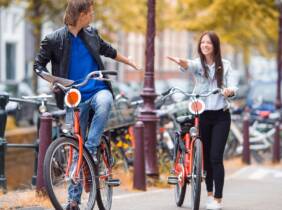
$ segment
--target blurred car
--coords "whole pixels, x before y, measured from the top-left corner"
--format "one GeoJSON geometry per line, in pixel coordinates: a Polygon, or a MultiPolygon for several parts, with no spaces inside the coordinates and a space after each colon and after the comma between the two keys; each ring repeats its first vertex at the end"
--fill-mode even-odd
{"type": "MultiPolygon", "coordinates": [[[[275,111],[276,91],[277,85],[276,81],[253,81],[250,86],[250,88],[247,95],[246,105],[254,111],[258,110],[259,111],[271,111],[271,112],[275,111]]],[[[282,84],[281,86],[281,91],[282,89],[282,84]]],[[[281,96],[282,98],[282,93],[281,96]]]]}
{"type": "MultiPolygon", "coordinates": [[[[18,125],[22,123],[27,123],[31,125],[35,124],[34,123],[34,119],[36,110],[37,110],[37,106],[29,103],[23,103],[19,104],[15,102],[9,102],[6,106],[6,110],[8,114],[14,117],[16,121],[17,126],[18,125]]],[[[33,92],[29,85],[24,82],[6,81],[5,82],[1,82],[0,87],[0,93],[5,92],[9,94],[9,97],[22,98],[22,96],[29,96],[33,95],[33,92]]]]}

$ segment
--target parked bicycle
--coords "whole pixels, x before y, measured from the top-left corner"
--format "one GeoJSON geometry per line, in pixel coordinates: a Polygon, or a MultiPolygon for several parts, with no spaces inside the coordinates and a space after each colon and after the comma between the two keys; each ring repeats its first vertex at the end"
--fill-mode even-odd
{"type": "MultiPolygon", "coordinates": [[[[143,105],[143,100],[138,100],[132,101],[127,97],[123,94],[119,94],[116,98],[116,103],[114,104],[114,108],[121,109],[133,112],[133,119],[130,125],[124,126],[120,125],[116,128],[111,130],[111,135],[117,137],[112,139],[113,146],[113,150],[117,151],[114,155],[116,162],[116,166],[120,166],[122,164],[125,171],[127,171],[131,165],[133,167],[135,143],[133,130],[133,126],[138,116],[141,109],[141,105],[143,105]]],[[[173,156],[173,147],[174,147],[172,139],[173,130],[175,122],[175,111],[179,110],[178,104],[170,106],[166,103],[166,106],[158,97],[155,101],[157,110],[156,112],[159,119],[157,141],[157,154],[159,167],[161,171],[165,173],[169,171],[173,156]],[[171,108],[175,110],[171,113],[171,108]]]]}
{"type": "Polygon", "coordinates": [[[202,94],[187,93],[182,90],[178,88],[170,88],[167,92],[163,93],[163,100],[167,97],[173,94],[177,93],[181,93],[186,96],[190,98],[190,102],[188,106],[189,110],[191,114],[180,116],[176,118],[177,122],[180,126],[180,130],[175,132],[174,145],[174,155],[173,164],[172,175],[168,177],[168,183],[175,185],[175,197],[176,205],[180,207],[183,204],[186,192],[186,188],[187,184],[191,184],[191,204],[192,210],[198,210],[200,203],[201,185],[201,181],[205,178],[205,174],[203,170],[203,148],[201,138],[199,134],[199,116],[205,109],[205,103],[199,98],[211,96],[211,94],[216,94],[221,92],[221,89],[216,89],[210,92],[202,94]]]}
{"type": "MultiPolygon", "coordinates": [[[[249,123],[250,123],[249,130],[249,135],[250,151],[254,158],[258,162],[262,162],[264,158],[263,157],[264,154],[272,149],[272,147],[275,131],[275,122],[280,119],[280,115],[278,112],[262,111],[258,111],[254,112],[250,112],[250,116],[249,123]]],[[[234,112],[231,116],[231,124],[229,137],[227,142],[225,151],[224,155],[225,159],[227,159],[236,156],[241,155],[243,150],[243,117],[241,112],[234,114],[234,112]]]]}
{"type": "Polygon", "coordinates": [[[26,96],[22,96],[22,99],[14,98],[10,98],[10,102],[11,101],[19,103],[27,103],[35,105],[37,108],[38,113],[34,113],[34,117],[33,122],[37,125],[37,129],[39,130],[40,124],[40,116],[47,112],[50,114],[53,120],[52,123],[52,140],[54,140],[61,136],[63,132],[63,127],[64,123],[63,123],[66,112],[65,110],[58,110],[56,104],[51,101],[53,99],[53,95],[47,94],[39,94],[41,95],[26,96]]]}
{"type": "Polygon", "coordinates": [[[68,189],[69,185],[79,185],[83,186],[80,207],[87,210],[93,209],[96,199],[99,209],[106,210],[111,209],[113,191],[112,187],[120,185],[120,180],[112,178],[112,169],[113,163],[111,154],[110,143],[106,136],[102,136],[100,145],[97,154],[98,162],[96,165],[91,155],[83,144],[83,140],[81,136],[79,117],[79,110],[78,106],[80,102],[81,96],[78,88],[87,84],[90,79],[108,81],[111,79],[105,78],[105,75],[117,75],[116,71],[102,70],[104,71],[94,71],[88,74],[84,81],[78,84],[71,80],[61,78],[53,76],[45,72],[37,72],[41,77],[51,83],[53,87],[57,87],[65,92],[65,104],[73,111],[73,126],[69,132],[52,142],[47,151],[44,162],[44,173],[46,189],[50,199],[55,209],[60,210],[64,209],[68,203],[68,189]]]}

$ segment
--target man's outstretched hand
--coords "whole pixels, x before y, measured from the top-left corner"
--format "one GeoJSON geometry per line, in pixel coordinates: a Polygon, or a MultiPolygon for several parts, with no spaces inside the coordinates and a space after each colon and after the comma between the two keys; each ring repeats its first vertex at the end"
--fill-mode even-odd
{"type": "Polygon", "coordinates": [[[119,53],[117,53],[117,55],[115,59],[116,61],[121,62],[132,67],[134,69],[139,71],[143,70],[131,59],[130,55],[129,57],[126,57],[119,53]]]}
{"type": "Polygon", "coordinates": [[[134,69],[138,71],[140,71],[144,70],[133,61],[131,56],[129,56],[128,59],[129,63],[128,61],[128,65],[129,65],[134,69]]]}

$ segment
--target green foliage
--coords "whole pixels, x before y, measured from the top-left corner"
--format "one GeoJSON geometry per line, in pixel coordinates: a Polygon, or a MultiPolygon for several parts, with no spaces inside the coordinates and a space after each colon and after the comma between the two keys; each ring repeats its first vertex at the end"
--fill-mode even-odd
{"type": "Polygon", "coordinates": [[[4,6],[5,7],[9,5],[10,1],[11,0],[0,0],[0,6],[4,6]]]}
{"type": "MultiPolygon", "coordinates": [[[[96,19],[100,24],[102,29],[111,32],[115,32],[119,30],[122,30],[126,32],[131,32],[144,33],[146,32],[147,10],[147,0],[114,0],[116,1],[108,0],[95,0],[95,9],[96,13],[95,15],[96,19]]],[[[173,17],[173,8],[169,0],[156,0],[156,23],[157,31],[162,31],[168,25],[169,25],[173,17]]]]}
{"type": "MultiPolygon", "coordinates": [[[[136,32],[145,34],[146,30],[147,12],[147,0],[95,0],[94,3],[95,22],[98,28],[101,29],[102,33],[109,34],[122,30],[126,32],[136,32]]],[[[8,6],[10,4],[20,2],[25,2],[27,6],[26,11],[26,17],[35,27],[35,34],[40,33],[40,29],[44,21],[53,21],[59,25],[63,25],[62,19],[66,7],[67,1],[49,0],[21,0],[23,1],[15,0],[0,0],[0,5],[8,6]]],[[[173,16],[173,12],[171,4],[169,0],[156,0],[156,22],[157,30],[161,31],[170,24],[173,16]]]]}
{"type": "Polygon", "coordinates": [[[178,0],[175,10],[177,15],[173,24],[174,28],[191,30],[189,31],[202,32],[208,30],[214,30],[221,36],[222,41],[230,44],[238,48],[253,48],[257,50],[262,54],[266,56],[273,55],[277,41],[278,29],[278,13],[273,0],[196,0],[198,1],[190,0],[178,0]]]}
{"type": "Polygon", "coordinates": [[[111,32],[115,32],[119,30],[140,32],[144,32],[145,30],[144,26],[145,20],[146,6],[143,0],[114,0],[116,1],[108,0],[96,0],[94,9],[95,11],[95,20],[98,24],[99,28],[103,29],[105,31],[111,32]]]}

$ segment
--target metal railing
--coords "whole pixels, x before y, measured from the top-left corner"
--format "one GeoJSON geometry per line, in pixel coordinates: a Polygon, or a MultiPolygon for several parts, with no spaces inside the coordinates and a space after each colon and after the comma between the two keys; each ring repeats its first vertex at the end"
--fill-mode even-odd
{"type": "MultiPolygon", "coordinates": [[[[27,149],[33,149],[34,151],[34,161],[33,165],[34,165],[32,180],[31,182],[33,186],[36,186],[38,177],[37,176],[38,170],[38,166],[39,142],[39,132],[41,119],[41,115],[39,115],[37,123],[37,136],[33,143],[31,144],[20,144],[8,143],[5,138],[5,131],[7,120],[7,114],[6,107],[9,101],[11,101],[21,103],[28,103],[35,104],[39,106],[43,104],[42,103],[38,101],[27,99],[22,99],[9,97],[9,94],[5,93],[0,93],[0,190],[2,189],[3,193],[7,193],[7,179],[5,173],[5,162],[7,150],[8,148],[27,149]]],[[[45,106],[48,103],[46,102],[45,106]]],[[[52,105],[54,104],[49,104],[52,105]]]]}

